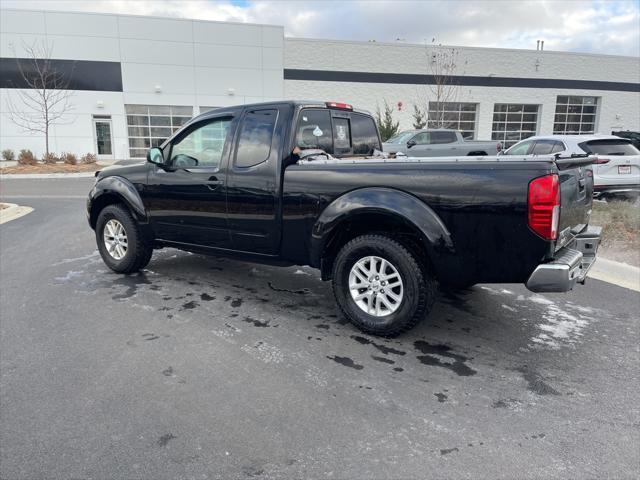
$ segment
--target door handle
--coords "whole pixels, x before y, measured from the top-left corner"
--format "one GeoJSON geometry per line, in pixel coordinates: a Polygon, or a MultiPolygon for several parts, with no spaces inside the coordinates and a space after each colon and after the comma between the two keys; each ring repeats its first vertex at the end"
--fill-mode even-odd
{"type": "Polygon", "coordinates": [[[207,187],[211,190],[214,190],[224,182],[215,176],[210,176],[206,183],[207,187]]]}

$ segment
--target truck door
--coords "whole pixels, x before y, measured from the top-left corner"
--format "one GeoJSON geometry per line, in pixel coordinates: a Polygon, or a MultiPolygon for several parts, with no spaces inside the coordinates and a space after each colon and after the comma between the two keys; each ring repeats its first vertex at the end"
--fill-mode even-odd
{"type": "Polygon", "coordinates": [[[415,135],[407,144],[408,146],[411,145],[406,151],[408,156],[419,157],[424,157],[431,156],[430,136],[430,132],[422,132],[415,135]]]}
{"type": "Polygon", "coordinates": [[[285,140],[292,106],[283,105],[246,108],[240,122],[236,139],[236,144],[229,168],[227,184],[227,211],[233,250],[269,255],[278,254],[281,236],[281,160],[284,154],[285,140]]]}
{"type": "Polygon", "coordinates": [[[166,168],[155,166],[148,176],[148,184],[142,197],[150,214],[151,223],[158,239],[207,247],[229,248],[230,240],[226,209],[226,186],[227,166],[235,122],[231,114],[218,117],[208,118],[190,126],[163,149],[169,161],[166,168]]]}

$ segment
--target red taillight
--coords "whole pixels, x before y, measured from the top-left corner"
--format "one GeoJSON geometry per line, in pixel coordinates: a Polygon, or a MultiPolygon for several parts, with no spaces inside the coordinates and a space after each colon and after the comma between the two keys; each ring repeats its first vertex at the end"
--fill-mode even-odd
{"type": "Polygon", "coordinates": [[[348,110],[353,110],[353,109],[352,105],[340,102],[326,102],[326,106],[329,108],[341,109],[348,110]]]}
{"type": "Polygon", "coordinates": [[[597,164],[606,164],[610,162],[610,159],[602,158],[598,158],[592,163],[597,164]]]}
{"type": "Polygon", "coordinates": [[[529,184],[528,195],[528,223],[530,228],[538,235],[547,240],[556,240],[557,234],[560,210],[560,188],[558,176],[556,173],[533,179],[529,184]]]}

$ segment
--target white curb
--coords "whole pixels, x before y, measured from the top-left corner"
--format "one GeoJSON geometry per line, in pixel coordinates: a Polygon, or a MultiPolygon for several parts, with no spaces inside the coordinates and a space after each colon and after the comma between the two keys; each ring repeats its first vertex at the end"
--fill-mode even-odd
{"type": "Polygon", "coordinates": [[[63,178],[90,178],[95,176],[95,172],[82,172],[78,173],[58,173],[36,174],[0,174],[0,179],[4,180],[15,179],[40,179],[63,178]]]}
{"type": "Polygon", "coordinates": [[[28,214],[34,211],[32,207],[21,206],[14,204],[1,202],[8,206],[8,208],[0,209],[0,225],[16,219],[28,214]]]}
{"type": "Polygon", "coordinates": [[[601,257],[597,257],[596,261],[592,268],[588,273],[588,277],[614,284],[629,289],[640,292],[640,268],[623,263],[610,260],[601,257]]]}

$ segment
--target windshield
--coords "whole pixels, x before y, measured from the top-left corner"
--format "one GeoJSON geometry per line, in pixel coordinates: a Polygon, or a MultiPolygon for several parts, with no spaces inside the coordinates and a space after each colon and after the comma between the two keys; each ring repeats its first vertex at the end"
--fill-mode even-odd
{"type": "Polygon", "coordinates": [[[385,142],[386,143],[398,144],[407,142],[416,132],[412,131],[408,132],[402,132],[392,137],[385,142]]]}
{"type": "Polygon", "coordinates": [[[640,151],[634,147],[629,140],[619,139],[604,139],[600,140],[594,140],[578,144],[586,153],[602,155],[618,155],[623,156],[640,155],[640,151]]]}

